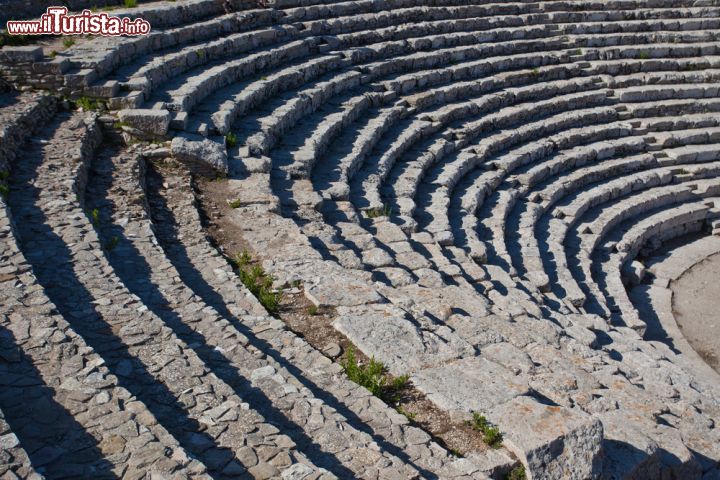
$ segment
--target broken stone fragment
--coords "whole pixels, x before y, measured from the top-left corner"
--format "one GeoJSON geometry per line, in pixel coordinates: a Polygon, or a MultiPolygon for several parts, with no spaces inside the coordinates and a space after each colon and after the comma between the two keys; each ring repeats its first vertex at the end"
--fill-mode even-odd
{"type": "Polygon", "coordinates": [[[179,160],[201,169],[205,169],[209,168],[222,173],[228,173],[227,151],[224,144],[198,135],[190,134],[181,134],[172,139],[171,146],[171,154],[179,160]]]}

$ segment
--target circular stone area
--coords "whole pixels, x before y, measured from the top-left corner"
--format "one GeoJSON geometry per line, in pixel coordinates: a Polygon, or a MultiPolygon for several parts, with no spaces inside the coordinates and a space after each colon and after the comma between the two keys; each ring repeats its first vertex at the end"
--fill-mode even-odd
{"type": "Polygon", "coordinates": [[[671,283],[671,288],[673,292],[673,311],[678,325],[687,340],[701,357],[716,371],[720,372],[720,254],[715,254],[686,271],[679,279],[671,283]]]}

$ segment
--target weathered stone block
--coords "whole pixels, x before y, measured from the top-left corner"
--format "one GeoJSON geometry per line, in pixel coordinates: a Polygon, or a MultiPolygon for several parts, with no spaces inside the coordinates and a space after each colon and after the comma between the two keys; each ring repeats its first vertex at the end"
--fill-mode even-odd
{"type": "Polygon", "coordinates": [[[200,167],[210,168],[223,173],[227,173],[228,169],[227,154],[225,146],[221,143],[198,135],[188,134],[182,134],[172,139],[171,146],[171,152],[178,160],[190,163],[200,167]]]}
{"type": "Polygon", "coordinates": [[[131,127],[141,131],[147,134],[161,136],[165,135],[168,131],[171,118],[170,112],[166,110],[156,109],[127,109],[118,111],[118,117],[121,122],[126,124],[131,127]]]}
{"type": "Polygon", "coordinates": [[[511,371],[497,363],[481,358],[474,357],[464,359],[438,367],[424,370],[416,374],[412,378],[413,384],[426,394],[431,400],[441,408],[449,411],[462,412],[473,412],[485,413],[498,405],[509,401],[515,397],[527,394],[529,390],[527,380],[522,376],[517,376],[511,371]]]}
{"type": "Polygon", "coordinates": [[[529,478],[533,480],[549,479],[585,480],[598,477],[601,472],[601,445],[603,437],[603,428],[600,421],[578,410],[542,404],[527,396],[515,398],[495,408],[488,413],[488,418],[499,426],[504,435],[504,445],[519,457],[526,467],[529,478]]]}

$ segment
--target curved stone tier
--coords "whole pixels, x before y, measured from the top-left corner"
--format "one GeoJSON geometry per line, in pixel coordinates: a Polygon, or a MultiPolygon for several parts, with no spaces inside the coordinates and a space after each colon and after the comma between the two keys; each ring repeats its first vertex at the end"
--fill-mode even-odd
{"type": "Polygon", "coordinates": [[[0,368],[0,476],[35,478],[93,477],[147,478],[503,478],[522,464],[529,479],[720,479],[720,378],[685,339],[672,314],[670,285],[695,264],[720,251],[720,4],[713,0],[509,1],[490,3],[471,0],[270,0],[266,1],[181,0],[144,3],[116,14],[147,18],[154,27],[150,36],[133,38],[84,38],[51,58],[34,46],[0,49],[1,76],[18,90],[45,89],[102,112],[67,111],[67,102],[36,93],[0,92],[1,239],[0,368]],[[384,402],[349,380],[341,365],[341,353],[350,345],[382,362],[393,377],[408,375],[415,395],[436,420],[414,420],[397,398],[384,402]],[[323,323],[308,313],[303,331],[287,309],[269,313],[241,282],[229,260],[246,247],[273,278],[273,287],[289,289],[308,312],[322,312],[323,323]],[[502,448],[465,444],[460,458],[451,437],[475,412],[503,431],[502,448]],[[318,342],[315,328],[340,344],[318,342]]]}

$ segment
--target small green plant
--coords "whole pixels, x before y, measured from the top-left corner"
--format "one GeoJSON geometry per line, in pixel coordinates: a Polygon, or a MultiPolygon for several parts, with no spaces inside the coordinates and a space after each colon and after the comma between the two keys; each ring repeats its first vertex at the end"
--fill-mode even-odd
{"type": "Polygon", "coordinates": [[[290,284],[292,288],[299,288],[303,285],[302,284],[301,280],[297,279],[295,279],[290,284]]]}
{"type": "Polygon", "coordinates": [[[56,58],[58,54],[58,51],[56,50],[52,50],[49,55],[52,59],[56,58]]]}
{"type": "Polygon", "coordinates": [[[137,6],[137,0],[124,0],[123,3],[124,7],[129,8],[133,8],[137,6]]]}
{"type": "Polygon", "coordinates": [[[236,200],[228,201],[228,205],[232,208],[234,209],[239,208],[242,204],[241,200],[239,199],[234,199],[236,200]]]}
{"type": "Polygon", "coordinates": [[[639,53],[639,59],[644,60],[646,60],[650,58],[650,56],[648,52],[644,51],[639,53]]]}
{"type": "Polygon", "coordinates": [[[269,313],[276,314],[279,310],[280,303],[282,296],[282,290],[275,291],[272,287],[274,280],[260,265],[251,265],[252,259],[250,255],[246,250],[237,255],[235,259],[235,263],[238,269],[238,274],[241,281],[248,289],[259,301],[269,313]]]}
{"type": "Polygon", "coordinates": [[[402,407],[403,406],[398,406],[397,409],[398,412],[410,420],[414,420],[416,416],[416,413],[409,412],[402,407]]]}
{"type": "Polygon", "coordinates": [[[7,181],[9,177],[10,174],[9,171],[5,170],[1,170],[0,173],[0,181],[7,181]]]}
{"type": "Polygon", "coordinates": [[[267,76],[261,76],[261,80],[264,81],[268,80],[267,79],[267,76]]]}
{"type": "Polygon", "coordinates": [[[371,219],[381,217],[389,217],[392,213],[392,208],[389,204],[384,204],[382,208],[375,208],[367,210],[366,213],[367,217],[371,219]]]}
{"type": "Polygon", "coordinates": [[[226,145],[228,148],[232,148],[236,146],[237,144],[237,135],[233,132],[229,132],[225,137],[225,141],[226,145]]]}
{"type": "Polygon", "coordinates": [[[506,477],[506,480],[526,480],[527,478],[526,471],[524,465],[518,465],[510,471],[506,477]]]}
{"type": "Polygon", "coordinates": [[[90,220],[93,226],[97,227],[100,223],[100,212],[98,208],[95,208],[87,212],[90,220]]]}
{"type": "Polygon", "coordinates": [[[314,305],[312,305],[308,307],[307,310],[308,315],[314,316],[318,315],[319,311],[318,312],[318,307],[314,305]]]}
{"type": "Polygon", "coordinates": [[[86,111],[91,111],[99,109],[99,104],[96,100],[85,96],[83,96],[75,100],[75,105],[79,108],[81,108],[86,111]]]}
{"type": "Polygon", "coordinates": [[[8,197],[9,193],[9,188],[8,186],[4,184],[0,184],[0,196],[4,199],[6,199],[8,197]]]}
{"type": "Polygon", "coordinates": [[[112,251],[119,244],[119,240],[121,240],[116,236],[112,236],[106,245],[106,247],[105,245],[107,251],[112,251]]]}
{"type": "Polygon", "coordinates": [[[537,68],[533,68],[531,71],[531,75],[537,77],[539,74],[539,69],[537,68]]]}
{"type": "Polygon", "coordinates": [[[366,365],[361,365],[356,358],[354,349],[350,347],[347,348],[344,360],[340,363],[350,380],[364,387],[377,397],[389,402],[396,403],[399,399],[399,391],[408,384],[409,379],[409,375],[403,375],[392,379],[386,372],[386,368],[383,363],[375,360],[373,356],[366,365]]]}
{"type": "Polygon", "coordinates": [[[575,49],[570,52],[571,55],[582,55],[582,49],[578,49],[580,48],[576,49],[575,49]]]}
{"type": "Polygon", "coordinates": [[[196,54],[201,61],[205,59],[205,51],[201,49],[195,51],[196,54]]]}
{"type": "Polygon", "coordinates": [[[482,433],[483,435],[483,441],[492,448],[499,448],[502,443],[503,437],[498,427],[491,424],[486,418],[486,417],[476,412],[473,412],[473,419],[468,423],[473,429],[482,433]]]}
{"type": "Polygon", "coordinates": [[[65,48],[69,48],[75,45],[75,39],[71,37],[65,37],[67,38],[63,39],[63,45],[65,48]]]}

